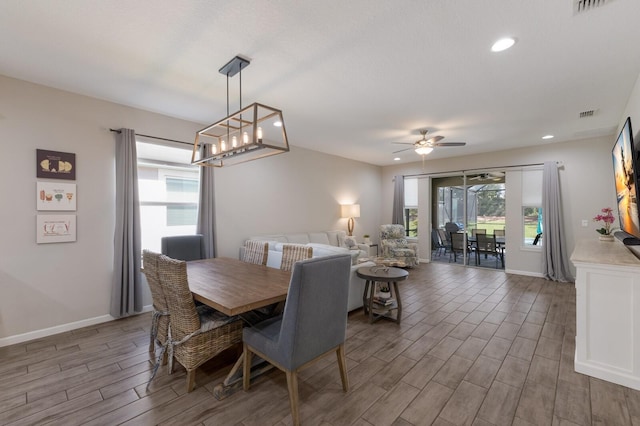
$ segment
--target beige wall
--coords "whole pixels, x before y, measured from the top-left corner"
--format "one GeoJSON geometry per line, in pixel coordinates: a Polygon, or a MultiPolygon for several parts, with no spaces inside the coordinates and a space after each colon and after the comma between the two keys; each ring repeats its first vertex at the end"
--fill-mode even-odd
{"type": "MultiPolygon", "coordinates": [[[[141,133],[190,142],[202,123],[194,123],[0,76],[0,139],[4,158],[0,182],[2,233],[0,239],[0,346],[112,319],[108,316],[113,265],[114,198],[114,135],[107,129],[126,127],[141,133]],[[75,153],[77,161],[77,242],[39,245],[35,243],[36,205],[36,175],[35,154],[37,148],[75,153]]],[[[362,217],[356,220],[356,235],[361,237],[365,230],[371,233],[379,221],[381,168],[370,165],[294,147],[290,153],[225,169],[216,169],[218,248],[221,255],[237,256],[239,244],[248,236],[263,233],[346,229],[346,219],[339,219],[339,202],[361,203],[362,217]]],[[[147,292],[144,304],[151,303],[147,292]]]]}
{"type": "Polygon", "coordinates": [[[221,256],[237,257],[239,248],[247,237],[265,234],[307,232],[341,229],[346,230],[347,219],[340,218],[340,204],[360,203],[361,217],[355,220],[354,234],[361,242],[363,234],[367,233],[376,238],[376,230],[380,221],[380,167],[354,161],[301,148],[292,147],[289,153],[225,168],[215,169],[217,254],[221,256]]]}

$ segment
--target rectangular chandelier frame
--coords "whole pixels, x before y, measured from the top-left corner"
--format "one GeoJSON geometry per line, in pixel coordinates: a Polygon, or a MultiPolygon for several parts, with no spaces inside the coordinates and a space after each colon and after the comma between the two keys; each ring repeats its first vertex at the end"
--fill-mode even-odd
{"type": "Polygon", "coordinates": [[[192,156],[192,164],[211,167],[221,167],[246,162],[290,151],[289,147],[282,111],[259,103],[254,103],[200,130],[196,134],[192,156]]]}

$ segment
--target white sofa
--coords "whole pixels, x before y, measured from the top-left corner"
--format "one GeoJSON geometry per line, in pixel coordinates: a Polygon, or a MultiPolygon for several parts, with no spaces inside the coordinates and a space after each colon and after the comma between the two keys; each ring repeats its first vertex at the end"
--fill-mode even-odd
{"type": "MultiPolygon", "coordinates": [[[[362,244],[350,248],[346,246],[349,241],[344,231],[326,231],[322,232],[287,234],[266,235],[254,236],[247,239],[254,240],[267,241],[269,244],[269,250],[267,260],[267,266],[275,268],[279,268],[282,260],[282,248],[283,244],[301,244],[313,247],[313,257],[319,257],[343,253],[349,253],[352,257],[352,263],[350,275],[350,284],[348,296],[348,309],[349,311],[362,307],[362,300],[365,281],[357,276],[356,272],[359,267],[366,266],[372,266],[375,264],[370,261],[359,263],[358,259],[367,257],[367,246],[362,244]]],[[[240,251],[240,256],[242,259],[242,252],[243,248],[241,246],[240,251]]]]}

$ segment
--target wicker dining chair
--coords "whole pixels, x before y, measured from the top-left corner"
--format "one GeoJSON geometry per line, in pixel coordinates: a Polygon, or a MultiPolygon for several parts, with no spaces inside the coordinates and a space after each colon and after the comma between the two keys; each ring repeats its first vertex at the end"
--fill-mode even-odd
{"type": "MultiPolygon", "coordinates": [[[[166,298],[159,279],[158,270],[158,259],[160,254],[147,250],[143,250],[143,273],[144,273],[151,292],[153,305],[149,352],[155,352],[155,343],[158,342],[160,346],[165,346],[168,337],[169,315],[166,298]]],[[[166,364],[166,356],[164,356],[163,365],[166,364]]]]}
{"type": "Polygon", "coordinates": [[[242,341],[242,332],[243,322],[237,317],[229,317],[204,305],[196,307],[188,283],[186,262],[174,259],[161,255],[158,260],[158,271],[161,285],[166,297],[170,317],[168,339],[166,347],[168,351],[169,365],[169,375],[173,370],[173,359],[177,361],[187,370],[187,392],[191,392],[195,385],[195,374],[196,368],[225,350],[242,341]]]}
{"type": "Polygon", "coordinates": [[[242,261],[254,264],[266,265],[268,256],[268,248],[269,244],[265,241],[255,240],[245,240],[242,256],[242,261]]]}
{"type": "Polygon", "coordinates": [[[291,271],[295,262],[302,260],[308,259],[312,258],[313,252],[313,248],[305,245],[297,244],[283,244],[283,252],[281,264],[280,269],[286,271],[291,271]]]}

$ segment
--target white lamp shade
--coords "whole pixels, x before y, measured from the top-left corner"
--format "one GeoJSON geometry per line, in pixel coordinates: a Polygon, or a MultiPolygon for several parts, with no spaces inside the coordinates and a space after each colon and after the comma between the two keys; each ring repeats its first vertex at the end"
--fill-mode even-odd
{"type": "Polygon", "coordinates": [[[420,155],[426,155],[432,152],[433,150],[433,148],[429,147],[420,147],[416,149],[415,148],[415,152],[420,155]]]}
{"type": "Polygon", "coordinates": [[[341,208],[341,216],[344,218],[360,217],[360,208],[359,204],[353,204],[349,205],[342,205],[341,208]]]}

